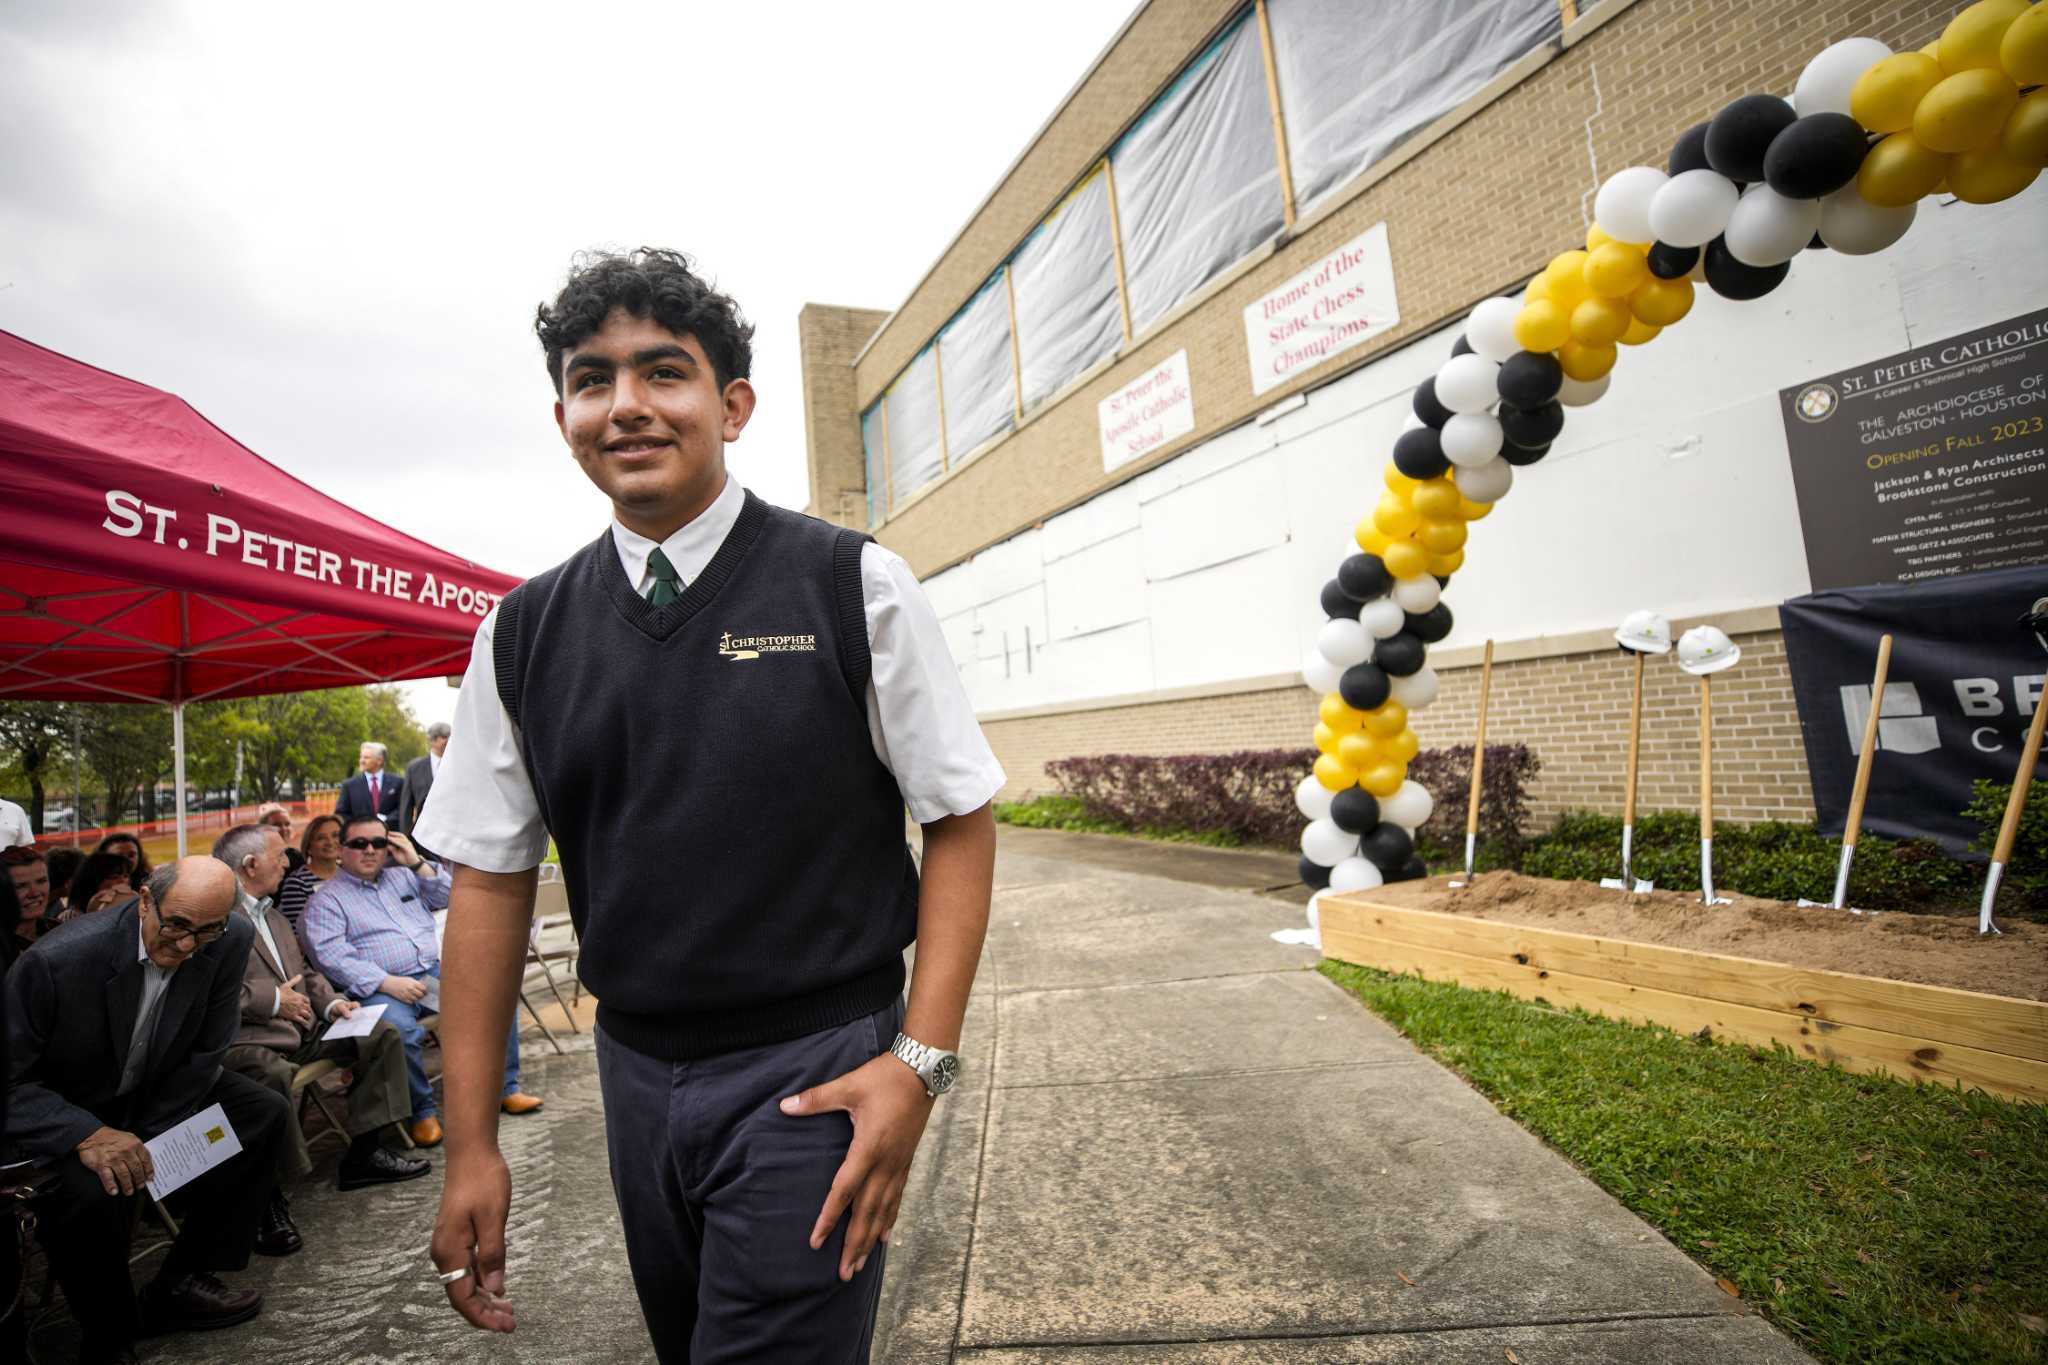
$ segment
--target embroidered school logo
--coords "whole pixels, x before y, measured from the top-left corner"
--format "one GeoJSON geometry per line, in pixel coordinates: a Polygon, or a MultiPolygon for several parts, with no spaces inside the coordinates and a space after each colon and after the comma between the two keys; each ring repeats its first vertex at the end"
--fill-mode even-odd
{"type": "Polygon", "coordinates": [[[1839,405],[1839,395],[1833,387],[1825,383],[1814,383],[1802,390],[1795,400],[1795,410],[1801,419],[1809,423],[1819,423],[1832,415],[1839,405]]]}
{"type": "Polygon", "coordinates": [[[726,631],[720,638],[719,651],[723,656],[736,661],[759,658],[763,653],[817,652],[817,637],[813,634],[796,635],[792,634],[737,637],[726,631]]]}

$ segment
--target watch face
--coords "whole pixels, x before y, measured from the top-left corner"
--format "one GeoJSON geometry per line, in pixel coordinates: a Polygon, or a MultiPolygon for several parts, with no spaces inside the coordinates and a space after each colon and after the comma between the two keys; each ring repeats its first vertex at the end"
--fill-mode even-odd
{"type": "Polygon", "coordinates": [[[955,1083],[958,1069],[958,1059],[953,1056],[944,1056],[936,1063],[931,1080],[931,1088],[934,1094],[946,1093],[955,1083]]]}

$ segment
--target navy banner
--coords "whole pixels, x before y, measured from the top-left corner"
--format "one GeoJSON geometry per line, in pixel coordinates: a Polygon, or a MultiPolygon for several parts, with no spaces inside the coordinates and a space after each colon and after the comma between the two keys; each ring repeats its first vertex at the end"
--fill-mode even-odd
{"type": "Polygon", "coordinates": [[[1893,585],[1833,589],[1783,603],[1781,621],[1821,828],[1837,836],[1843,829],[1868,708],[1880,636],[1894,636],[1888,679],[1879,706],[1879,741],[1862,828],[1885,836],[1933,838],[1957,854],[1980,831],[1961,815],[1977,778],[2011,781],[2048,669],[2048,566],[2036,565],[1893,585]]]}

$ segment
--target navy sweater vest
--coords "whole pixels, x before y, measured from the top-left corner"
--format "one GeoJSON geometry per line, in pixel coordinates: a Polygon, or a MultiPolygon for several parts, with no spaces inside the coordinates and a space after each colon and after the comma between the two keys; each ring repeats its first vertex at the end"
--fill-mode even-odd
{"type": "Polygon", "coordinates": [[[872,749],[864,697],[870,666],[859,566],[863,535],[764,504],[749,492],[737,522],[702,574],[672,603],[655,609],[627,582],[609,531],[569,560],[517,588],[499,607],[495,655],[499,692],[516,724],[530,779],[557,849],[581,946],[578,974],[599,1000],[599,1023],[622,1044],[649,1055],[678,1061],[818,1032],[884,1008],[904,986],[902,951],[915,937],[918,885],[897,784],[872,749]]]}

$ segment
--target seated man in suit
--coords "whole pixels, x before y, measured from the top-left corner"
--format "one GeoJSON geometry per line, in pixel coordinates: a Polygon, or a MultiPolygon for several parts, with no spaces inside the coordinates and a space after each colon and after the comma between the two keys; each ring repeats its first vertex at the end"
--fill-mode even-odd
{"type": "Polygon", "coordinates": [[[373,741],[362,743],[359,753],[359,773],[348,778],[341,787],[334,813],[346,821],[361,815],[377,816],[388,826],[398,826],[402,794],[402,780],[386,770],[387,750],[385,745],[373,741]]]}
{"type": "MultiPolygon", "coordinates": [[[[361,1005],[336,991],[318,972],[309,969],[291,926],[272,903],[285,872],[284,844],[274,827],[252,824],[229,829],[213,846],[213,856],[234,870],[238,882],[237,913],[249,919],[256,932],[241,993],[241,1026],[225,1057],[226,1067],[254,1079],[289,1100],[292,1075],[301,1066],[323,1057],[354,1068],[348,1103],[349,1147],[339,1167],[339,1186],[345,1190],[424,1176],[431,1163],[390,1151],[381,1144],[384,1130],[409,1118],[406,1060],[401,1035],[389,1020],[379,1020],[367,1037],[323,1040],[328,1024],[359,1012],[361,1005]]],[[[279,1178],[300,1178],[313,1168],[295,1104],[289,1104],[286,1136],[279,1149],[279,1178]]],[[[265,1230],[295,1248],[300,1241],[281,1188],[266,1213],[265,1230]]]]}
{"type": "MultiPolygon", "coordinates": [[[[340,989],[366,1004],[382,1003],[404,1040],[411,1100],[411,1139],[422,1148],[438,1145],[443,1136],[435,1097],[424,1064],[425,1030],[418,1018],[437,1009],[426,998],[438,990],[440,961],[433,911],[446,909],[452,882],[449,870],[424,861],[404,834],[387,831],[374,816],[356,816],[344,824],[339,872],[316,891],[300,918],[299,935],[315,966],[340,989]]],[[[506,1114],[525,1114],[541,1108],[542,1100],[519,1090],[520,1061],[517,1013],[509,1022],[501,1108],[506,1114]]]]}
{"type": "Polygon", "coordinates": [[[284,1134],[286,1104],[271,1091],[221,1066],[239,1018],[243,974],[254,932],[246,918],[234,918],[235,877],[216,860],[194,856],[156,869],[135,899],[59,927],[29,947],[8,976],[9,1089],[4,1132],[13,1154],[55,1164],[57,1181],[37,1202],[38,1235],[84,1334],[81,1361],[130,1360],[129,1343],[146,1331],[225,1327],[255,1317],[262,1305],[258,1293],[231,1290],[209,1272],[245,1267],[275,1179],[275,1147],[284,1134]],[[242,1150],[172,1196],[184,1221],[158,1275],[137,1300],[129,1272],[131,1197],[153,1177],[154,1162],[144,1143],[215,1102],[221,1105],[242,1150]]]}

